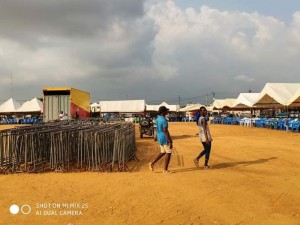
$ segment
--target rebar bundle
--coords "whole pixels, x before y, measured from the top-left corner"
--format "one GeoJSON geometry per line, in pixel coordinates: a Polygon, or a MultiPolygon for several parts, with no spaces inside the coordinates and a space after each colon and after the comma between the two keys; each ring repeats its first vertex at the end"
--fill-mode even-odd
{"type": "Polygon", "coordinates": [[[136,149],[135,136],[135,128],[133,124],[129,123],[116,122],[111,124],[107,123],[97,124],[86,121],[79,121],[75,122],[71,122],[36,125],[25,127],[19,127],[12,129],[0,131],[0,173],[4,174],[11,173],[26,172],[30,173],[35,172],[54,171],[58,172],[73,171],[128,171],[127,163],[131,160],[135,158],[136,149]]]}

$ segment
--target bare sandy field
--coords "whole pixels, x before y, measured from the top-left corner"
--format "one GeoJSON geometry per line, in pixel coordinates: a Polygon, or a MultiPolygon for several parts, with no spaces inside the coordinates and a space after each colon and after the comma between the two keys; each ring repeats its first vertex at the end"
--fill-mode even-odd
{"type": "MultiPolygon", "coordinates": [[[[33,225],[48,224],[63,225],[80,224],[84,225],[121,224],[192,224],[197,225],[204,224],[245,225],[249,224],[280,225],[300,225],[300,134],[273,130],[223,125],[210,125],[212,135],[214,139],[213,143],[210,163],[212,168],[208,170],[195,167],[192,161],[202,148],[197,134],[198,130],[195,123],[170,123],[170,132],[173,138],[176,151],[172,158],[170,168],[174,173],[162,175],[163,161],[156,165],[154,173],[149,171],[148,163],[158,151],[157,144],[150,138],[140,139],[136,133],[138,150],[137,156],[140,161],[130,163],[131,173],[94,173],[90,172],[76,173],[55,173],[0,175],[0,224],[9,225],[29,224],[33,225]],[[30,205],[31,212],[26,215],[20,212],[16,215],[10,214],[9,208],[13,203],[23,207],[23,212],[28,213],[30,205]],[[78,213],[83,215],[64,215],[69,213],[78,213]]],[[[0,129],[7,128],[0,125],[0,129]]],[[[201,166],[204,159],[200,159],[201,166]]]]}

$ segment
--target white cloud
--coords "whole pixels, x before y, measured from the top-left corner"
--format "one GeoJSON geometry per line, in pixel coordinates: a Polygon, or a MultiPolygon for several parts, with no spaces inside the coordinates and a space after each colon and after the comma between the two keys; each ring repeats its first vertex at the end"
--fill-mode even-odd
{"type": "MultiPolygon", "coordinates": [[[[155,49],[154,56],[160,60],[164,60],[170,65],[182,72],[179,76],[196,76],[185,72],[193,66],[193,70],[199,77],[204,76],[219,76],[224,81],[216,85],[223,89],[229,89],[229,85],[232,79],[237,79],[243,81],[261,81],[260,86],[263,86],[264,82],[271,82],[281,80],[284,82],[299,80],[297,75],[300,68],[299,64],[295,62],[300,56],[300,40],[297,36],[300,29],[300,13],[296,11],[292,25],[289,25],[275,18],[256,13],[247,13],[235,11],[222,11],[204,6],[199,9],[189,9],[183,10],[177,6],[174,2],[170,1],[157,1],[149,7],[148,16],[154,20],[158,30],[154,43],[155,49]],[[252,78],[241,76],[235,77],[231,74],[238,74],[243,71],[248,73],[255,74],[252,78]],[[287,68],[294,68],[291,70],[287,72],[287,68]]],[[[244,88],[243,83],[240,88],[244,88]]]]}

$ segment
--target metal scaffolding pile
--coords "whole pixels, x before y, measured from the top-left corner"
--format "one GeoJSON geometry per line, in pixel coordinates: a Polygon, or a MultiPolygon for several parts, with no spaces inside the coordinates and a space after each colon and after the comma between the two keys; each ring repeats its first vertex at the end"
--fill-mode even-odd
{"type": "Polygon", "coordinates": [[[135,157],[136,150],[135,137],[135,129],[133,124],[127,123],[103,124],[101,125],[83,122],[79,123],[57,123],[14,128],[14,129],[0,131],[0,173],[6,174],[9,173],[27,172],[62,171],[128,171],[127,163],[135,157]]]}

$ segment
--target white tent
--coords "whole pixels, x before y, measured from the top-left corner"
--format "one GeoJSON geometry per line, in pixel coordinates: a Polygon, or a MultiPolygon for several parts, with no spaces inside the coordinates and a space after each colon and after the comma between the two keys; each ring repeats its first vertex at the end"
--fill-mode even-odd
{"type": "Polygon", "coordinates": [[[300,88],[290,99],[287,104],[289,107],[299,107],[300,105],[300,88]]]}
{"type": "Polygon", "coordinates": [[[214,101],[213,104],[212,109],[218,109],[233,108],[234,105],[236,101],[236,99],[228,99],[230,98],[221,100],[219,99],[214,101]]]}
{"type": "Polygon", "coordinates": [[[96,103],[94,103],[90,105],[91,111],[92,112],[100,112],[100,104],[96,103]]]}
{"type": "Polygon", "coordinates": [[[261,108],[265,108],[278,107],[287,106],[290,99],[294,96],[296,92],[300,90],[300,83],[267,83],[261,92],[257,100],[255,101],[254,106],[260,107],[261,108]]]}
{"type": "Polygon", "coordinates": [[[99,104],[101,109],[101,113],[137,113],[144,112],[146,107],[145,100],[123,100],[121,101],[100,101],[99,104]]]}
{"type": "Polygon", "coordinates": [[[261,93],[240,93],[233,106],[233,108],[242,109],[247,109],[252,108],[254,103],[258,98],[260,94],[261,93]]]}
{"type": "Polygon", "coordinates": [[[147,112],[152,111],[158,111],[158,110],[160,106],[161,105],[150,105],[146,104],[146,111],[149,111],[147,112]]]}
{"type": "Polygon", "coordinates": [[[186,112],[199,110],[199,108],[203,105],[199,103],[195,104],[188,104],[188,105],[184,107],[179,110],[181,112],[186,112]]]}
{"type": "Polygon", "coordinates": [[[225,108],[233,108],[234,105],[236,101],[236,99],[224,99],[223,106],[222,108],[224,109],[225,108]]]}
{"type": "Polygon", "coordinates": [[[10,98],[10,99],[6,101],[2,104],[0,106],[0,113],[12,113],[17,111],[17,109],[21,107],[21,104],[12,98],[10,98]]]}
{"type": "Polygon", "coordinates": [[[17,110],[16,111],[21,113],[22,112],[42,112],[43,110],[43,104],[40,100],[35,97],[34,99],[33,97],[33,99],[22,104],[22,106],[17,110]]]}
{"type": "Polygon", "coordinates": [[[215,101],[214,99],[213,105],[213,109],[222,109],[224,105],[225,100],[217,99],[215,101]]]}
{"type": "Polygon", "coordinates": [[[164,102],[163,102],[159,105],[146,105],[146,111],[158,111],[158,110],[160,106],[164,106],[168,108],[170,110],[168,111],[174,112],[178,111],[180,107],[178,106],[180,105],[169,105],[168,103],[164,102]]]}

